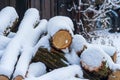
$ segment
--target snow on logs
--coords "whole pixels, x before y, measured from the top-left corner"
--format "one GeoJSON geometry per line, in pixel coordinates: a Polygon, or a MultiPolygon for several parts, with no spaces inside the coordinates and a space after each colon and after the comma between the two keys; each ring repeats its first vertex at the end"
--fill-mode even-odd
{"type": "Polygon", "coordinates": [[[63,16],[56,16],[52,18],[48,21],[47,28],[48,34],[52,37],[52,41],[51,39],[53,46],[54,47],[58,49],[64,49],[70,46],[70,45],[72,41],[73,31],[74,29],[72,20],[70,18],[63,16]]]}
{"type": "MultiPolygon", "coordinates": [[[[23,19],[20,24],[19,28],[15,36],[11,41],[6,48],[2,57],[1,56],[0,67],[0,80],[3,80],[4,77],[6,77],[10,79],[11,76],[14,70],[15,65],[17,61],[18,56],[21,54],[21,55],[24,54],[24,50],[26,51],[27,46],[29,48],[30,46],[30,48],[34,46],[37,42],[39,37],[40,37],[39,30],[39,28],[35,28],[35,25],[38,24],[39,20],[39,14],[38,10],[37,10],[33,8],[29,9],[28,9],[25,14],[23,19]]],[[[47,22],[45,19],[45,23],[47,22]]],[[[41,27],[40,25],[39,27],[41,27]]]]}
{"type": "MultiPolygon", "coordinates": [[[[45,75],[35,78],[36,77],[25,79],[26,80],[68,80],[66,79],[70,80],[68,78],[76,77],[76,76],[80,78],[84,78],[83,77],[83,73],[80,66],[78,65],[71,65],[71,66],[59,68],[60,69],[56,69],[50,72],[45,74],[45,75]]],[[[79,79],[78,78],[78,80],[79,80],[79,79]]],[[[84,80],[85,79],[83,79],[83,80],[84,80]]]]}
{"type": "Polygon", "coordinates": [[[10,31],[11,29],[15,27],[15,26],[18,21],[18,15],[16,11],[13,7],[7,7],[3,8],[0,12],[0,35],[7,35],[10,31]]]}

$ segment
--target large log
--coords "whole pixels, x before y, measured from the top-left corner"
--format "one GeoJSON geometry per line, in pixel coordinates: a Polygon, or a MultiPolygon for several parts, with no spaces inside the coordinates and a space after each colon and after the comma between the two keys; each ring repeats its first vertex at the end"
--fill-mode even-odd
{"type": "Polygon", "coordinates": [[[48,69],[53,69],[51,70],[62,67],[67,66],[67,64],[63,62],[66,61],[66,58],[65,58],[63,53],[54,51],[53,53],[51,50],[51,52],[46,49],[47,48],[42,48],[40,47],[37,52],[35,56],[32,60],[32,62],[38,62],[38,61],[42,62],[46,65],[48,69]]]}
{"type": "MultiPolygon", "coordinates": [[[[27,44],[25,48],[24,46],[24,51],[22,52],[20,57],[17,63],[15,71],[13,75],[14,80],[18,80],[16,78],[18,77],[15,77],[19,75],[23,77],[21,78],[25,78],[25,76],[27,71],[32,58],[33,58],[33,54],[34,55],[36,51],[35,52],[35,47],[34,46],[36,45],[32,46],[28,45],[27,47],[27,44]],[[20,66],[23,65],[22,67],[20,66]]],[[[46,32],[46,28],[47,20],[43,19],[44,20],[41,20],[37,27],[34,29],[38,29],[36,30],[35,31],[36,34],[33,36],[31,36],[31,38],[34,37],[32,38],[37,39],[38,42],[39,37],[44,33],[46,33],[45,30],[46,32]]]]}
{"type": "Polygon", "coordinates": [[[12,29],[15,27],[18,21],[18,15],[16,11],[13,7],[6,7],[2,9],[0,13],[0,34],[3,35],[8,35],[8,34],[11,30],[12,29]]]}
{"type": "Polygon", "coordinates": [[[39,36],[38,36],[36,32],[37,32],[39,31],[35,29],[34,26],[36,24],[39,22],[39,14],[38,10],[34,9],[29,9],[25,14],[25,15],[19,27],[18,31],[15,36],[11,41],[6,48],[2,57],[1,56],[0,67],[0,75],[4,75],[8,77],[10,79],[11,76],[15,68],[15,65],[18,59],[18,57],[22,51],[23,49],[24,51],[25,47],[29,46],[33,46],[37,43],[38,39],[39,36]]]}
{"type": "Polygon", "coordinates": [[[56,47],[58,49],[65,49],[69,47],[72,41],[72,39],[74,28],[72,20],[68,17],[62,16],[56,16],[52,18],[48,21],[47,28],[48,36],[49,34],[51,38],[52,37],[53,42],[52,42],[55,48],[56,47]]]}
{"type": "Polygon", "coordinates": [[[60,49],[64,49],[68,47],[69,47],[72,42],[72,37],[70,33],[66,30],[61,30],[57,32],[53,35],[52,39],[52,43],[55,48],[60,49]]]}

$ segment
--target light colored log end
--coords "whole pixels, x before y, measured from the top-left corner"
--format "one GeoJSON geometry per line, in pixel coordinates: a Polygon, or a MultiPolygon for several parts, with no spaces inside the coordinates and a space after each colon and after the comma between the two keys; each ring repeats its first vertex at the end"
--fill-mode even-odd
{"type": "Polygon", "coordinates": [[[108,80],[120,80],[120,70],[116,71],[109,75],[108,80]]]}
{"type": "Polygon", "coordinates": [[[116,51],[112,57],[113,60],[116,64],[117,58],[117,54],[116,51]]]}
{"type": "Polygon", "coordinates": [[[23,80],[24,79],[21,75],[19,75],[17,76],[12,80],[23,80]]]}
{"type": "Polygon", "coordinates": [[[61,30],[57,32],[56,32],[52,38],[52,43],[55,48],[60,49],[64,49],[68,47],[69,47],[72,42],[72,37],[70,33],[66,30],[61,30]]]}
{"type": "Polygon", "coordinates": [[[0,80],[9,80],[9,78],[7,76],[1,75],[0,76],[0,80]]]}

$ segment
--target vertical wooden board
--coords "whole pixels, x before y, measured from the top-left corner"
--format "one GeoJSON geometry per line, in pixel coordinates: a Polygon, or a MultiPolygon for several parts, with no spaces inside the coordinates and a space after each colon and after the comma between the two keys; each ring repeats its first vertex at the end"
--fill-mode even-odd
{"type": "Polygon", "coordinates": [[[50,18],[50,0],[44,0],[45,2],[45,8],[44,6],[45,14],[45,18],[48,19],[50,18]]]}
{"type": "Polygon", "coordinates": [[[10,0],[10,6],[11,6],[15,7],[16,5],[16,0],[10,0]]]}

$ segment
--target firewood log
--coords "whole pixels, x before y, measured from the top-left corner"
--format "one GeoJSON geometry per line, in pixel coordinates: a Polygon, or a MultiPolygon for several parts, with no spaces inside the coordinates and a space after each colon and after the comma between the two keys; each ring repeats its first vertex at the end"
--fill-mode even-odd
{"type": "Polygon", "coordinates": [[[34,29],[34,24],[38,23],[39,21],[39,14],[38,10],[34,9],[30,9],[28,10],[27,10],[23,19],[20,24],[19,28],[15,36],[11,41],[6,48],[4,53],[2,57],[1,56],[0,67],[0,75],[4,75],[8,77],[10,79],[11,76],[15,68],[15,65],[18,59],[18,57],[22,51],[23,49],[24,51],[25,47],[30,46],[34,46],[37,42],[39,37],[37,33],[38,31],[35,27],[34,29]]]}
{"type": "Polygon", "coordinates": [[[68,17],[62,16],[56,16],[52,18],[48,21],[47,27],[47,31],[50,36],[52,39],[53,46],[58,49],[64,49],[70,46],[71,42],[72,42],[72,38],[74,29],[72,20],[68,17]]]}
{"type": "Polygon", "coordinates": [[[19,75],[17,76],[12,80],[23,80],[24,79],[21,75],[19,75]]]}
{"type": "Polygon", "coordinates": [[[67,66],[67,64],[63,62],[66,61],[66,58],[65,58],[63,53],[59,52],[54,52],[56,51],[52,52],[48,51],[47,49],[43,48],[40,47],[36,54],[32,60],[32,62],[38,62],[38,61],[42,62],[46,65],[48,69],[53,69],[51,70],[62,67],[67,66]]]}
{"type": "Polygon", "coordinates": [[[0,34],[2,35],[6,35],[4,36],[8,35],[8,34],[11,30],[12,29],[15,27],[18,21],[18,15],[16,11],[13,7],[6,7],[2,9],[0,13],[0,21],[1,19],[0,24],[0,34]]]}
{"type": "Polygon", "coordinates": [[[81,64],[84,71],[84,75],[85,77],[90,79],[91,80],[99,80],[106,79],[111,71],[109,67],[105,65],[108,64],[106,62],[108,61],[105,60],[105,56],[104,54],[103,56],[104,52],[98,48],[94,47],[89,47],[81,54],[80,58],[81,56],[81,64]]]}
{"type": "Polygon", "coordinates": [[[70,33],[66,30],[61,30],[57,32],[53,35],[52,39],[52,43],[55,48],[60,49],[64,49],[68,47],[69,47],[72,42],[72,37],[70,33]]]}
{"type": "Polygon", "coordinates": [[[4,75],[0,75],[0,80],[9,80],[9,78],[8,77],[4,75]]]}
{"type": "MultiPolygon", "coordinates": [[[[34,47],[28,45],[27,47],[24,47],[24,51],[21,53],[21,55],[17,63],[16,68],[14,73],[13,76],[17,80],[15,77],[19,75],[22,76],[24,79],[28,68],[28,69],[29,65],[33,56],[33,54],[35,54],[35,51],[34,51],[35,50],[34,47]],[[21,69],[21,63],[23,65],[21,69]],[[24,63],[23,63],[23,60],[24,60],[24,63]]],[[[44,19],[43,20],[41,20],[37,27],[35,29],[37,28],[38,31],[37,31],[37,34],[35,30],[35,32],[37,35],[35,35],[37,39],[38,38],[37,40],[37,42],[41,34],[42,35],[44,32],[46,28],[46,23],[47,23],[47,20],[44,19]],[[40,31],[41,30],[41,31],[40,31]],[[38,37],[37,36],[38,36],[38,37]]],[[[33,37],[33,36],[32,36],[33,37]]]]}

